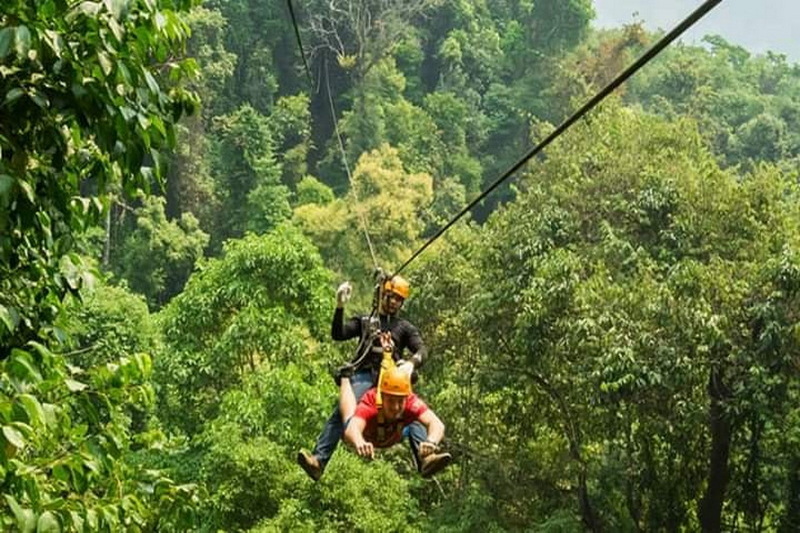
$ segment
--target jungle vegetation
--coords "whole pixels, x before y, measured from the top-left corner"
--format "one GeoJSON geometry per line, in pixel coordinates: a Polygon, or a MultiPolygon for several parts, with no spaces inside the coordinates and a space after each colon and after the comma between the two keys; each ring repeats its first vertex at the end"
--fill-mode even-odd
{"type": "Polygon", "coordinates": [[[674,44],[445,235],[406,269],[413,292],[402,313],[419,326],[432,354],[416,389],[448,425],[445,447],[456,459],[435,481],[418,478],[404,445],[367,464],[341,446],[320,482],[314,484],[293,461],[298,448],[311,446],[337,396],[330,369],[348,358],[354,346],[329,341],[336,283],[349,278],[357,287],[350,310],[369,310],[374,262],[363,234],[368,230],[379,266],[391,271],[496,177],[660,37],[635,24],[603,32],[592,27],[592,0],[312,0],[294,3],[309,67],[306,72],[285,1],[272,0],[4,0],[0,16],[0,529],[23,531],[548,531],[798,531],[800,525],[800,67],[776,52],[758,56],[713,34],[700,45],[674,44]]]}

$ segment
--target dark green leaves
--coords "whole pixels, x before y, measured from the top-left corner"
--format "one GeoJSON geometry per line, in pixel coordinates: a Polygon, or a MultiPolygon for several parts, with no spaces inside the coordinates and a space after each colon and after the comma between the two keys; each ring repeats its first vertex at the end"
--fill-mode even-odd
{"type": "MultiPolygon", "coordinates": [[[[132,416],[142,417],[153,401],[149,357],[134,351],[126,357],[129,344],[105,340],[106,328],[93,329],[91,349],[102,355],[81,369],[65,352],[73,326],[65,324],[83,294],[96,281],[92,268],[75,247],[84,231],[97,222],[110,206],[105,199],[108,190],[136,192],[152,185],[143,154],[164,153],[174,139],[173,126],[192,97],[185,91],[174,95],[159,87],[153,57],[179,57],[187,29],[172,2],[111,0],[78,3],[55,0],[37,3],[5,2],[2,11],[7,25],[0,30],[0,359],[0,476],[4,483],[6,513],[0,515],[0,529],[27,531],[158,529],[189,529],[183,503],[191,499],[191,491],[169,492],[174,484],[157,474],[165,490],[154,502],[139,488],[141,469],[128,463],[131,454],[132,416]],[[165,22],[160,32],[153,31],[156,19],[165,22]],[[168,501],[164,514],[153,509],[168,501]]],[[[164,166],[160,160],[155,167],[158,179],[163,178],[164,166]]]]}
{"type": "Polygon", "coordinates": [[[42,381],[42,375],[32,356],[29,352],[18,349],[12,349],[10,358],[6,361],[4,369],[12,379],[20,383],[27,383],[36,384],[42,381]]]}
{"type": "Polygon", "coordinates": [[[7,55],[11,48],[12,43],[14,39],[15,31],[15,27],[5,27],[0,30],[0,60],[3,60],[7,55]]]}
{"type": "Polygon", "coordinates": [[[5,94],[4,104],[12,104],[21,97],[24,93],[23,89],[17,87],[10,90],[5,94]]]}

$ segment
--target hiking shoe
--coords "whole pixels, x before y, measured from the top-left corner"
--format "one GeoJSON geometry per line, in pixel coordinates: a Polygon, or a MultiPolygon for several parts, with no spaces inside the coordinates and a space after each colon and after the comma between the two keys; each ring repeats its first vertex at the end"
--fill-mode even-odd
{"type": "Polygon", "coordinates": [[[334,374],[334,379],[337,386],[341,386],[341,379],[345,377],[349,379],[351,378],[355,372],[356,368],[352,363],[346,363],[337,369],[334,374]]]}
{"type": "Polygon", "coordinates": [[[432,453],[422,459],[421,464],[420,472],[423,478],[429,478],[447,467],[452,462],[452,457],[450,453],[432,453]]]}
{"type": "Polygon", "coordinates": [[[314,455],[301,450],[297,456],[297,461],[298,463],[313,481],[318,481],[322,475],[323,469],[317,457],[314,455]]]}

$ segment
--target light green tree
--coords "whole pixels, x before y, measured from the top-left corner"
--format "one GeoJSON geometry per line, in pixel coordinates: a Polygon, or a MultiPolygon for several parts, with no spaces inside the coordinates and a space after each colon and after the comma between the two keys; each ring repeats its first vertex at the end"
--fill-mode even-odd
{"type": "Polygon", "coordinates": [[[373,263],[364,232],[365,227],[371,239],[379,266],[386,268],[397,265],[411,253],[425,227],[423,215],[433,200],[432,179],[428,174],[407,172],[396,149],[388,145],[383,146],[363,155],[358,161],[353,173],[352,188],[346,197],[323,204],[309,203],[295,208],[294,220],[318,246],[327,264],[336,271],[356,279],[368,279],[373,263]]]}

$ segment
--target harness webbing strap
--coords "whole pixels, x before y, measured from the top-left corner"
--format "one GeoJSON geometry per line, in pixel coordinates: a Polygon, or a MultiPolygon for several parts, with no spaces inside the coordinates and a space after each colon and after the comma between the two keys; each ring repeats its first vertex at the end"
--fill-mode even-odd
{"type": "Polygon", "coordinates": [[[383,355],[380,367],[376,397],[376,405],[380,411],[382,407],[382,396],[381,385],[384,372],[397,367],[393,358],[394,349],[390,333],[386,332],[381,334],[381,342],[383,349],[383,355]]]}
{"type": "Polygon", "coordinates": [[[386,438],[386,422],[383,410],[382,393],[381,388],[382,378],[385,371],[388,371],[396,367],[393,357],[394,348],[390,332],[385,332],[381,334],[381,342],[383,349],[383,356],[380,367],[376,397],[376,406],[378,410],[377,438],[379,442],[384,442],[386,438]]]}

